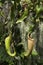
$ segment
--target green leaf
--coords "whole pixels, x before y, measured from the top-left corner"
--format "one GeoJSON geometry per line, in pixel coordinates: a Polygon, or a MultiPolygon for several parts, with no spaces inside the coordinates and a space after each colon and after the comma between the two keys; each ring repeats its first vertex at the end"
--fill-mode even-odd
{"type": "Polygon", "coordinates": [[[27,18],[28,13],[28,9],[26,7],[25,9],[22,16],[21,15],[20,19],[18,19],[16,23],[24,22],[22,21],[26,18],[27,18]]]}
{"type": "Polygon", "coordinates": [[[41,10],[42,11],[43,11],[43,7],[40,6],[40,8],[37,4],[35,10],[36,10],[36,14],[39,14],[41,10]]]}
{"type": "Polygon", "coordinates": [[[28,17],[26,16],[23,18],[18,19],[16,23],[20,23],[23,22],[24,19],[28,17]]]}

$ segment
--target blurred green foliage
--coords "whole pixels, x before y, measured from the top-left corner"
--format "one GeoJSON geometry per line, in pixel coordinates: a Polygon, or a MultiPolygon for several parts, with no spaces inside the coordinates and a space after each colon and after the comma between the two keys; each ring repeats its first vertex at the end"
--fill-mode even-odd
{"type": "MultiPolygon", "coordinates": [[[[14,65],[15,64],[16,65],[18,59],[19,60],[19,57],[21,58],[22,55],[21,54],[22,54],[22,52],[24,52],[25,50],[24,50],[23,44],[22,44],[18,46],[18,44],[15,44],[16,42],[14,42],[15,41],[14,39],[17,37],[15,36],[15,38],[14,38],[14,35],[13,35],[16,32],[12,31],[14,27],[16,27],[16,25],[18,25],[19,23],[25,22],[26,19],[28,18],[29,15],[29,13],[33,12],[33,16],[31,17],[31,21],[33,25],[32,26],[30,25],[29,32],[32,33],[35,30],[36,24],[39,23],[40,21],[43,20],[43,15],[42,14],[43,14],[43,0],[0,0],[0,43],[2,44],[0,45],[0,61],[2,60],[2,61],[5,61],[9,63],[9,65],[14,65]],[[14,43],[15,45],[12,45],[14,46],[13,49],[15,48],[16,49],[16,53],[17,53],[15,57],[11,57],[7,54],[7,52],[6,52],[6,48],[5,48],[5,39],[10,34],[10,32],[12,32],[12,38],[13,39],[11,43],[14,43]],[[7,9],[8,9],[8,12],[7,9]],[[5,13],[5,12],[7,12],[5,13]],[[38,20],[38,22],[37,21],[38,20]],[[18,50],[20,50],[18,51],[18,50]],[[21,56],[20,56],[21,55],[21,56]],[[19,57],[18,57],[19,56],[19,57]]],[[[32,55],[38,55],[37,51],[32,52],[32,55]],[[35,54],[34,54],[35,53],[35,54]]],[[[16,40],[17,42],[18,43],[19,40],[20,39],[16,40]]],[[[24,58],[26,57],[23,55],[24,58]]],[[[19,33],[17,35],[19,35],[19,33]]],[[[12,48],[11,46],[10,47],[12,48]]],[[[27,21],[26,21],[27,22],[27,21]]],[[[28,54],[27,54],[28,55],[28,54]]],[[[28,57],[28,56],[27,57],[28,57]]]]}

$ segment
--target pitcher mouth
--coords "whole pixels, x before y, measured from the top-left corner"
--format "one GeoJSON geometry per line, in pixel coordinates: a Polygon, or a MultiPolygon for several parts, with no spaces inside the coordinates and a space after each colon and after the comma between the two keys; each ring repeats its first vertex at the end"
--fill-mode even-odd
{"type": "Polygon", "coordinates": [[[32,41],[34,40],[31,35],[31,33],[28,34],[28,39],[32,41]]]}

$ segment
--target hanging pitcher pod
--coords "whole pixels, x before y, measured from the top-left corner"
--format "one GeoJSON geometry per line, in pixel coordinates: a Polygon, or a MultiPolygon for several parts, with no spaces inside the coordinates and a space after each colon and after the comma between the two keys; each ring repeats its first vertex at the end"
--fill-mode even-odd
{"type": "Polygon", "coordinates": [[[21,56],[23,59],[25,55],[25,57],[26,57],[31,55],[34,45],[35,42],[34,39],[29,36],[31,35],[28,35],[28,37],[27,42],[28,40],[27,45],[27,50],[22,53],[21,56]]]}
{"type": "Polygon", "coordinates": [[[28,49],[28,55],[30,55],[33,49],[35,41],[34,40],[34,39],[29,36],[28,37],[28,47],[27,45],[28,49]]]}
{"type": "Polygon", "coordinates": [[[14,49],[14,53],[11,53],[10,48],[11,50],[10,46],[12,38],[12,34],[9,34],[5,39],[5,47],[8,55],[13,57],[14,56],[16,55],[16,51],[14,49]]]}

